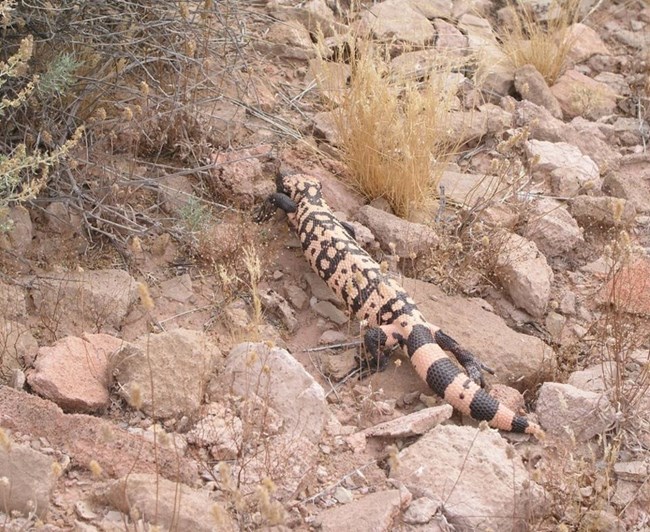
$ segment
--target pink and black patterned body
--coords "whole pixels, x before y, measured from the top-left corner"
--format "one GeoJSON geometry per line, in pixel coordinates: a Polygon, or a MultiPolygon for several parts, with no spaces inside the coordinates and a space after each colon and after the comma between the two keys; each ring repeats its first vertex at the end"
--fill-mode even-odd
{"type": "Polygon", "coordinates": [[[320,183],[310,176],[295,174],[278,178],[278,192],[269,197],[260,219],[268,218],[277,207],[284,210],[299,236],[304,253],[312,268],[345,303],[348,309],[357,319],[367,321],[368,327],[364,337],[364,344],[371,358],[380,366],[385,363],[383,351],[398,344],[404,348],[417,372],[434,391],[461,412],[478,420],[485,420],[493,427],[504,430],[542,435],[541,428],[524,417],[517,415],[488,394],[478,383],[482,383],[481,366],[473,355],[459,346],[454,340],[426,320],[413,300],[397,282],[383,273],[380,267],[355,241],[353,230],[336,218],[322,197],[320,183]],[[443,349],[450,351],[467,371],[470,378],[446,355],[443,349]]]}

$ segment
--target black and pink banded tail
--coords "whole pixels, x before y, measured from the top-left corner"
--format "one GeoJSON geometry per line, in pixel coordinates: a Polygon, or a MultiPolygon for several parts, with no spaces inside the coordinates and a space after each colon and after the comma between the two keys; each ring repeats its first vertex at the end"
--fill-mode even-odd
{"type": "Polygon", "coordinates": [[[417,372],[432,390],[459,411],[479,421],[485,421],[492,427],[507,431],[532,434],[539,438],[544,436],[542,429],[523,416],[517,415],[510,409],[489,394],[465,373],[458,368],[446,354],[436,340],[439,335],[434,335],[428,327],[416,324],[406,341],[407,352],[417,372]]]}

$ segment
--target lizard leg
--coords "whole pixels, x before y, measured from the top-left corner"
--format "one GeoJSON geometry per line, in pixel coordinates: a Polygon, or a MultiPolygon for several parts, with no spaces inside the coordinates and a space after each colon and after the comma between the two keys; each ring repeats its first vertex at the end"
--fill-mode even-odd
{"type": "Polygon", "coordinates": [[[287,213],[294,213],[297,209],[297,205],[290,197],[283,193],[279,192],[274,193],[269,195],[261,206],[254,211],[254,221],[259,223],[269,220],[278,208],[287,213]]]}
{"type": "Polygon", "coordinates": [[[387,351],[398,344],[403,345],[404,340],[400,335],[392,333],[390,325],[369,328],[365,333],[364,338],[364,345],[367,355],[367,359],[360,359],[360,364],[362,368],[368,368],[377,371],[382,371],[386,369],[389,358],[387,351]]]}
{"type": "Polygon", "coordinates": [[[344,221],[340,221],[341,224],[348,234],[353,240],[356,240],[356,232],[353,226],[348,222],[344,221]]]}
{"type": "Polygon", "coordinates": [[[437,344],[443,349],[452,353],[465,370],[470,378],[482,387],[485,385],[482,372],[485,371],[494,375],[494,371],[482,364],[478,358],[471,352],[463,348],[452,338],[439,329],[434,334],[434,338],[437,344]]]}

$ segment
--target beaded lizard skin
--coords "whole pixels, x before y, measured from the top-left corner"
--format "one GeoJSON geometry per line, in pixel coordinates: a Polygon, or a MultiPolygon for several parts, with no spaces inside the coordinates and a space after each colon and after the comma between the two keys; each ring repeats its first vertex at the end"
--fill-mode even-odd
{"type": "Polygon", "coordinates": [[[277,192],[269,196],[256,217],[257,221],[265,221],[279,208],[286,212],[290,223],[297,231],[304,253],[312,268],[345,303],[351,314],[369,324],[364,339],[365,348],[377,367],[383,367],[388,360],[383,351],[398,344],[405,349],[416,371],[432,390],[459,411],[477,420],[486,420],[490,426],[507,431],[533,434],[541,438],[543,432],[539,426],[516,414],[487,393],[482,387],[481,365],[475,357],[437,327],[429,323],[417,307],[414,301],[396,281],[383,273],[380,267],[355,241],[352,227],[336,218],[322,197],[320,183],[310,176],[298,174],[280,176],[277,180],[277,192]],[[467,375],[446,355],[443,349],[450,351],[467,371],[467,375]]]}

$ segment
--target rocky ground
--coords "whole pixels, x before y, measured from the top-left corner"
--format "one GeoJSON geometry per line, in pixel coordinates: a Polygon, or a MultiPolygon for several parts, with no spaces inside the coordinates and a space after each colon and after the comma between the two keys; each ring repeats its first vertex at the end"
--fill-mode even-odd
{"type": "MultiPolygon", "coordinates": [[[[243,12],[250,40],[244,65],[249,84],[243,100],[235,90],[205,111],[206,122],[222,139],[203,173],[156,175],[157,194],[141,195],[135,183],[153,179],[145,166],[115,155],[110,168],[124,177],[114,186],[135,210],[155,205],[160,223],[118,251],[107,242],[88,242],[76,214],[59,198],[11,208],[12,230],[0,236],[0,521],[3,530],[227,530],[268,528],[310,530],[647,530],[650,525],[650,168],[649,141],[650,6],[639,1],[597,3],[585,22],[574,26],[568,70],[550,88],[534,68],[492,66],[480,88],[463,75],[450,124],[462,124],[463,150],[442,176],[446,201],[408,221],[394,216],[383,201],[368,202],[350,187],[328,111],[313,79],[320,73],[312,42],[318,27],[330,39],[372,19],[375,36],[413,45],[413,51],[396,54],[395,68],[426,72],[433,51],[451,47],[460,54],[497,49],[493,31],[501,22],[499,1],[392,0],[366,5],[350,23],[346,4],[321,0],[296,3],[280,1],[248,5],[243,12]],[[487,379],[493,393],[519,411],[530,410],[548,434],[544,441],[497,432],[457,416],[420,381],[404,356],[396,353],[387,370],[362,380],[345,377],[353,366],[361,329],[307,264],[281,214],[261,227],[250,223],[251,208],[272,190],[277,164],[319,177],[331,207],[354,224],[363,246],[391,269],[430,319],[497,372],[487,379]],[[517,178],[493,170],[492,158],[504,159],[504,141],[525,172],[517,178]]],[[[103,169],[83,167],[78,172],[95,172],[100,183],[103,169]]]]}

